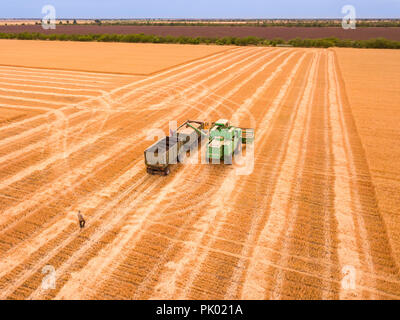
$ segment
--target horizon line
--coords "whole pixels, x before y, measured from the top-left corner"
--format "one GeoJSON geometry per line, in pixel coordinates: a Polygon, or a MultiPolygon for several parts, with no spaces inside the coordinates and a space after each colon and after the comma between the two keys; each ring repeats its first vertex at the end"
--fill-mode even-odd
{"type": "MultiPolygon", "coordinates": [[[[95,17],[60,17],[55,20],[77,19],[82,20],[91,20],[95,19],[110,20],[190,20],[207,20],[238,21],[261,20],[342,20],[343,17],[336,17],[331,18],[325,17],[303,18],[305,17],[286,18],[282,17],[278,18],[177,18],[161,17],[153,18],[155,17],[127,18],[117,18],[95,17]]],[[[359,17],[355,20],[380,20],[384,19],[393,20],[400,20],[400,17],[363,17],[359,17]]],[[[32,17],[28,18],[14,17],[13,18],[7,17],[0,17],[0,20],[42,20],[43,17],[32,17]]]]}

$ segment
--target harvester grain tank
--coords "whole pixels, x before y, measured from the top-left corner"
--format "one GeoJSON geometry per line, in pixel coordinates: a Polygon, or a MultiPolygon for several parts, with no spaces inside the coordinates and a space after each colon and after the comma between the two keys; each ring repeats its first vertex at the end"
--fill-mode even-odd
{"type": "Polygon", "coordinates": [[[254,129],[236,127],[230,125],[229,121],[225,119],[220,119],[214,123],[209,133],[209,141],[207,145],[206,158],[212,162],[223,160],[225,164],[232,164],[233,155],[239,153],[243,144],[253,143],[254,139],[254,129]]]}

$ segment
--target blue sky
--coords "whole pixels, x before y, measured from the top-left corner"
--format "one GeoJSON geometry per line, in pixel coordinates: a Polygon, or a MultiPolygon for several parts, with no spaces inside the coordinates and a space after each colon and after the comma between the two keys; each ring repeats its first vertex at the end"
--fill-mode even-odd
{"type": "Polygon", "coordinates": [[[400,18],[400,0],[279,0],[148,0],[142,1],[126,0],[5,0],[0,0],[0,18],[33,18],[42,17],[41,10],[42,6],[48,4],[55,5],[57,17],[62,18],[184,18],[333,18],[342,17],[341,11],[342,5],[351,4],[356,8],[357,17],[362,18],[400,18]]]}

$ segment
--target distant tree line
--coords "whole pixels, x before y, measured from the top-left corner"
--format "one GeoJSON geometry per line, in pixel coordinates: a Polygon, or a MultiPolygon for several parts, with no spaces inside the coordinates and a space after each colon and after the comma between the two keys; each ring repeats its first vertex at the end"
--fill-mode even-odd
{"type": "Polygon", "coordinates": [[[366,40],[350,40],[334,38],[312,39],[304,39],[298,38],[290,40],[287,43],[292,46],[297,47],[318,47],[322,48],[337,47],[368,48],[394,49],[400,49],[400,41],[396,41],[390,40],[383,38],[377,38],[366,40]]]}
{"type": "MultiPolygon", "coordinates": [[[[251,26],[258,27],[342,27],[342,22],[339,20],[316,20],[306,21],[302,20],[288,21],[271,21],[243,22],[240,23],[236,22],[211,22],[207,21],[201,22],[187,22],[183,21],[169,22],[161,21],[163,22],[147,21],[109,21],[105,20],[100,23],[97,21],[93,22],[81,23],[82,24],[94,24],[126,26],[210,26],[233,27],[251,26]]],[[[357,20],[357,27],[400,27],[400,20],[389,20],[379,21],[357,20]]]]}
{"type": "MultiPolygon", "coordinates": [[[[41,25],[42,23],[42,21],[39,21],[35,22],[35,25],[41,25]]],[[[70,24],[70,21],[69,20],[65,20],[65,24],[70,24]]],[[[64,24],[63,20],[60,20],[59,23],[60,25],[64,24]]],[[[77,23],[77,22],[74,18],[73,23],[75,26],[77,23]]],[[[50,24],[50,20],[46,20],[48,21],[46,23],[50,24]]],[[[24,23],[21,25],[25,25],[24,23]]]]}
{"type": "Polygon", "coordinates": [[[345,40],[336,38],[310,39],[306,39],[298,38],[286,41],[282,39],[274,39],[270,40],[251,36],[242,38],[238,37],[227,37],[219,38],[211,37],[163,36],[139,34],[90,34],[86,35],[74,34],[48,34],[23,32],[24,33],[0,33],[0,39],[40,40],[61,41],[87,41],[110,42],[147,43],[197,44],[231,45],[240,46],[282,46],[305,47],[316,47],[320,48],[337,47],[372,48],[400,49],[400,41],[395,41],[382,38],[378,38],[367,40],[345,40]]]}

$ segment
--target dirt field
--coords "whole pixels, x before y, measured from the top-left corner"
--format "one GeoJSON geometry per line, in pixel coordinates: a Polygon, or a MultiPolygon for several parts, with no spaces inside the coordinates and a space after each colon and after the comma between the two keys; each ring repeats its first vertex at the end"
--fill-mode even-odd
{"type": "Polygon", "coordinates": [[[373,61],[375,51],[236,47],[144,77],[0,66],[0,113],[24,110],[25,117],[0,123],[0,298],[5,299],[148,299],[152,298],[183,299],[354,299],[400,299],[399,250],[399,202],[395,190],[399,188],[399,165],[390,161],[387,152],[397,153],[399,72],[397,51],[379,51],[373,61]],[[151,176],[146,173],[142,152],[155,140],[147,138],[153,129],[162,128],[167,133],[169,120],[203,119],[211,121],[225,117],[237,125],[256,128],[254,171],[247,175],[238,175],[239,165],[175,164],[169,177],[151,176]],[[45,289],[42,283],[53,267],[56,273],[56,288],[45,289]],[[76,215],[79,209],[88,222],[84,230],[79,230],[76,215]],[[392,198],[382,201],[389,184],[392,198]],[[378,97],[376,88],[386,95],[378,97]]]}
{"type": "Polygon", "coordinates": [[[293,39],[297,37],[304,38],[315,38],[336,37],[341,39],[366,40],[373,38],[382,37],[392,40],[396,40],[400,41],[400,28],[382,27],[357,28],[356,30],[346,30],[336,27],[257,27],[237,26],[239,27],[211,26],[104,26],[90,25],[60,26],[58,24],[55,30],[43,30],[41,26],[0,26],[0,32],[9,32],[13,33],[26,32],[38,32],[48,34],[58,33],[59,34],[139,34],[139,33],[164,36],[170,35],[175,36],[185,36],[196,37],[200,36],[209,37],[222,37],[231,36],[240,37],[255,36],[267,39],[281,38],[285,40],[293,39]]]}

